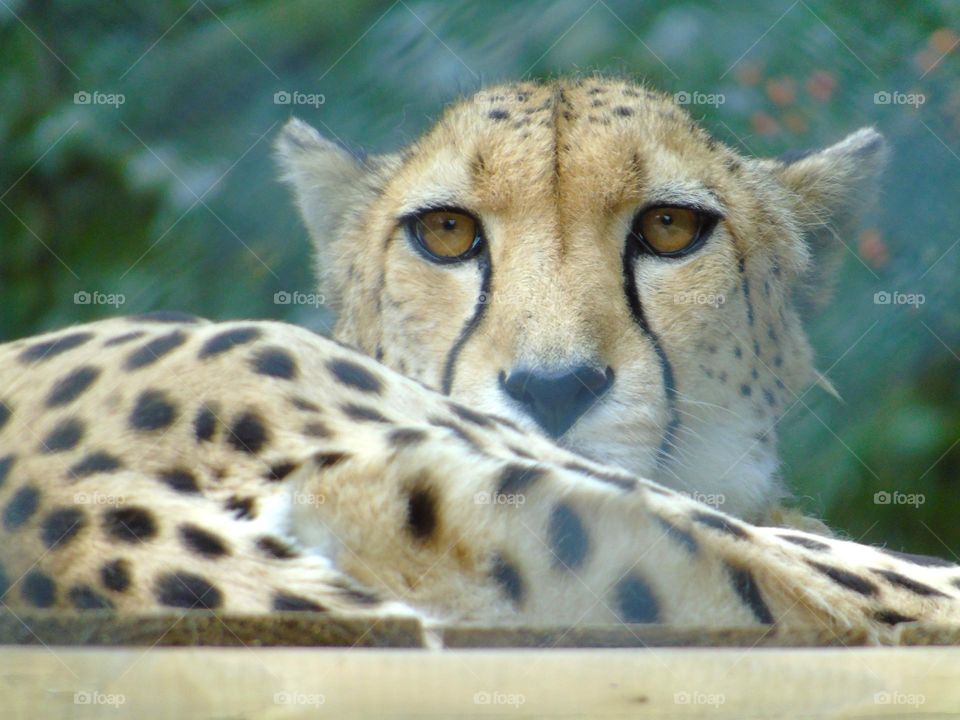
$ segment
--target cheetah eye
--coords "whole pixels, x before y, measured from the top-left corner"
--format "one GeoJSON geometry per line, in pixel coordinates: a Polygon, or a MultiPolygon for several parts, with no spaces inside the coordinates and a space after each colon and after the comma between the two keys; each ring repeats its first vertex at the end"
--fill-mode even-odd
{"type": "Polygon", "coordinates": [[[426,211],[413,216],[407,222],[407,231],[416,244],[432,260],[436,262],[462,261],[474,256],[481,246],[483,239],[479,222],[471,215],[460,210],[443,209],[426,211]]]}
{"type": "Polygon", "coordinates": [[[706,238],[715,223],[716,219],[699,211],[690,208],[667,206],[658,206],[642,211],[635,219],[630,234],[638,240],[642,247],[653,254],[666,257],[680,257],[699,247],[706,238]]]}

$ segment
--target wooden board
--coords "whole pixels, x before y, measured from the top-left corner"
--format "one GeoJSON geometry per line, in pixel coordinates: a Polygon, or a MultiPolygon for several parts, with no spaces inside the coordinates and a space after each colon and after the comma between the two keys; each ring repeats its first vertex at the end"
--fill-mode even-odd
{"type": "Polygon", "coordinates": [[[748,718],[943,718],[960,716],[960,648],[728,649],[424,650],[269,648],[102,648],[6,646],[0,649],[0,710],[4,719],[83,718],[251,718],[576,717],[676,717],[744,720],[748,718]]]}

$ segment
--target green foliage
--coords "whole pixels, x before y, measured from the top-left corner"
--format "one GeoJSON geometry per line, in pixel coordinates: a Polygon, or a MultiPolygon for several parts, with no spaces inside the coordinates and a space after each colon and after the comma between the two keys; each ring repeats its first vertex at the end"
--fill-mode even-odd
{"type": "Polygon", "coordinates": [[[280,124],[293,113],[349,144],[388,150],[413,140],[450,98],[500,79],[600,70],[638,76],[667,91],[723,95],[723,104],[692,107],[719,139],[746,153],[762,155],[830,143],[860,125],[875,124],[892,140],[895,152],[880,205],[869,214],[863,235],[852,238],[834,303],[811,324],[820,361],[846,400],[842,405],[815,388],[801,398],[782,424],[786,476],[804,506],[860,539],[952,556],[960,535],[952,516],[960,466],[960,284],[960,217],[952,206],[960,176],[960,49],[954,28],[960,28],[960,5],[945,0],[917,3],[597,2],[328,2],[256,0],[125,4],[5,0],[0,12],[0,340],[116,313],[171,307],[217,318],[249,316],[280,318],[324,330],[330,319],[321,308],[275,304],[276,291],[312,290],[308,245],[286,194],[275,181],[269,146],[280,124]],[[324,95],[323,105],[275,105],[276,91],[324,95]],[[923,305],[875,304],[877,291],[923,294],[923,305]],[[124,104],[76,104],[75,92],[123,94],[124,104]],[[924,104],[876,104],[875,93],[923,94],[924,104]],[[125,297],[122,306],[75,303],[80,291],[125,297]],[[894,504],[895,494],[923,496],[923,504],[894,504]],[[890,504],[874,503],[877,492],[890,492],[890,504]]]}

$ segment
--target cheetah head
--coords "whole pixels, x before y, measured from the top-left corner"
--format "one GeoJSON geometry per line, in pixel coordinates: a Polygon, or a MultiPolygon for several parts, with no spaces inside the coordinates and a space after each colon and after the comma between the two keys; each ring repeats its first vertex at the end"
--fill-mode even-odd
{"type": "Polygon", "coordinates": [[[677,488],[715,495],[725,511],[756,519],[781,495],[775,438],[778,419],[818,377],[801,323],[802,310],[822,299],[829,270],[847,251],[844,237],[865,207],[885,152],[884,141],[873,129],[862,129],[829,148],[781,159],[746,158],[714,140],[668,97],[620,80],[574,79],[542,84],[527,82],[488,89],[452,105],[421,139],[397,154],[357,157],[296,119],[289,122],[278,143],[278,157],[314,243],[323,291],[337,303],[337,338],[355,345],[382,362],[469,405],[544,432],[574,451],[677,488]]]}

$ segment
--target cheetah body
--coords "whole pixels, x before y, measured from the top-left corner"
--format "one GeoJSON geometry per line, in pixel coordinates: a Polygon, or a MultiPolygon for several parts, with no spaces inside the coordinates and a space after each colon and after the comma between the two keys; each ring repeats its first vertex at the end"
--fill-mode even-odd
{"type": "Polygon", "coordinates": [[[402,154],[358,160],[294,120],[278,148],[340,313],[334,341],[294,326],[270,322],[211,323],[173,314],[106,320],[0,346],[0,588],[6,606],[104,608],[130,613],[196,607],[235,612],[294,610],[417,615],[430,619],[574,623],[657,622],[690,626],[768,625],[863,630],[875,641],[893,642],[906,622],[957,619],[960,567],[797,530],[758,525],[780,512],[773,431],[790,395],[816,376],[797,310],[820,265],[824,233],[852,217],[849,199],[875,161],[881,141],[871,130],[793,162],[747,160],[711,140],[667,99],[626,82],[593,80],[499,87],[457,104],[422,140],[402,154]],[[562,437],[546,438],[529,414],[498,390],[498,377],[516,367],[557,367],[599,359],[616,371],[612,386],[562,437]],[[652,202],[695,205],[718,216],[713,233],[696,255],[676,261],[630,253],[622,246],[636,208],[652,202]],[[470,209],[483,222],[485,249],[476,262],[440,266],[413,252],[403,229],[409,214],[440,206],[470,209]],[[727,297],[711,307],[670,301],[690,288],[727,297]],[[691,492],[727,494],[723,512],[696,501],[691,492]],[[732,459],[737,479],[722,471],[732,459]]]}

